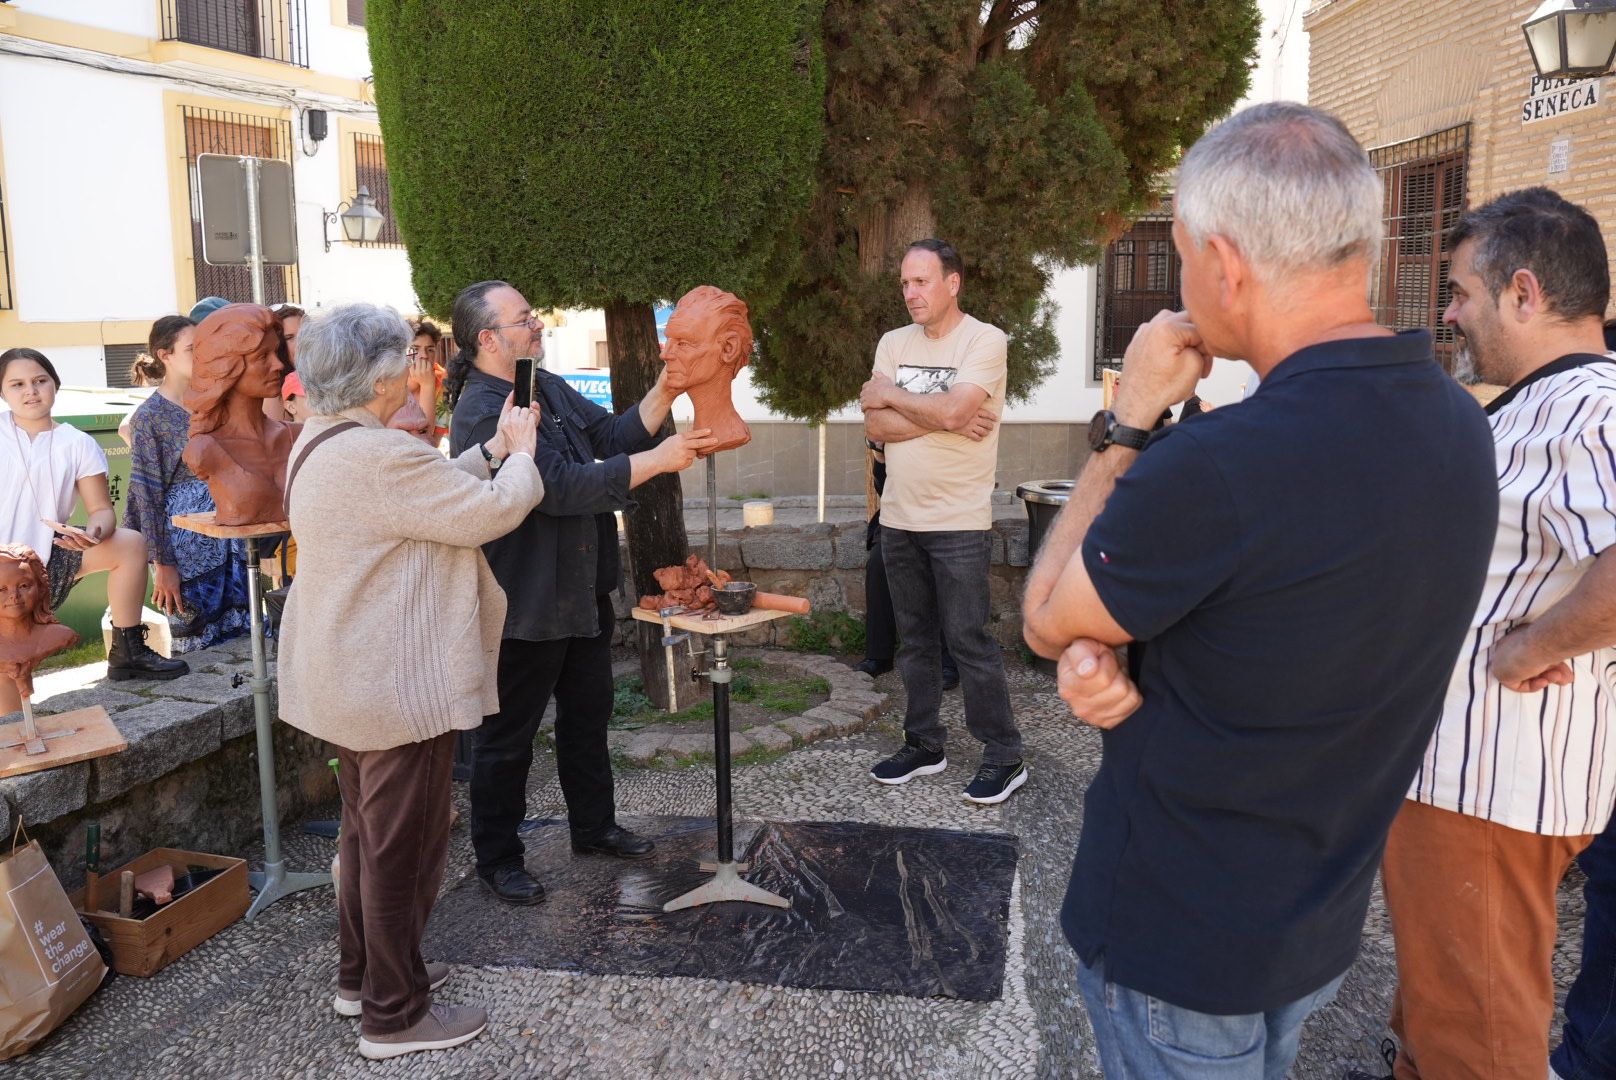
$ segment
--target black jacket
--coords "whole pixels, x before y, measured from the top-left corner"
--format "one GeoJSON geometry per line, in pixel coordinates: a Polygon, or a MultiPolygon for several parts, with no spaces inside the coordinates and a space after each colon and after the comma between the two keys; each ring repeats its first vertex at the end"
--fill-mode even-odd
{"type": "MultiPolygon", "coordinates": [[[[545,494],[539,506],[511,533],[483,547],[492,571],[507,595],[508,605],[504,637],[532,642],[599,634],[597,597],[617,587],[621,574],[614,512],[632,508],[628,454],[653,447],[659,440],[647,433],[636,408],[617,416],[586,399],[556,374],[537,370],[535,400],[541,411],[537,459],[545,494]]],[[[492,438],[511,383],[475,369],[470,372],[450,423],[451,453],[492,438]]]]}

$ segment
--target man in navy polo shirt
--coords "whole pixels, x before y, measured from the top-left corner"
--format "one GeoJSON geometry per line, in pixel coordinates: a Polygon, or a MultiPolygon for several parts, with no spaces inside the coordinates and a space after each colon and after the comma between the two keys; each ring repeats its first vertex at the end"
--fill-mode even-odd
{"type": "Polygon", "coordinates": [[[1062,916],[1107,1077],[1283,1078],[1295,1054],[1302,1020],[1333,997],[1354,957],[1385,838],[1437,718],[1452,665],[1482,586],[1499,507],[1490,434],[1480,407],[1434,363],[1430,335],[1376,327],[1366,293],[1381,233],[1381,186],[1363,151],[1335,118],[1306,106],[1271,102],[1241,112],[1200,139],[1180,167],[1174,228],[1187,313],[1160,313],[1129,345],[1114,411],[1095,418],[1092,457],[1029,578],[1024,608],[1028,644],[1060,663],[1060,693],[1082,720],[1105,729],[1102,763],[1086,795],[1083,831],[1062,916]],[[1215,356],[1246,359],[1262,379],[1252,398],[1163,432],[1141,453],[1153,418],[1191,394],[1215,356]],[[1137,688],[1120,670],[1112,646],[1148,641],[1137,688]]]}

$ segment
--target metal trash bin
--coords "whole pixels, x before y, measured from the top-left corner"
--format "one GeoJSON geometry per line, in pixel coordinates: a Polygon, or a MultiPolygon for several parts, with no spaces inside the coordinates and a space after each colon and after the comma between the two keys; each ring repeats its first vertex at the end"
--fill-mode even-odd
{"type": "MultiPolygon", "coordinates": [[[[1036,559],[1044,537],[1061,510],[1069,500],[1076,480],[1047,480],[1025,483],[1018,486],[1015,495],[1024,502],[1029,524],[1029,564],[1036,559]]],[[[1057,673],[1056,662],[1039,656],[1034,662],[1036,669],[1052,677],[1057,673]]]]}

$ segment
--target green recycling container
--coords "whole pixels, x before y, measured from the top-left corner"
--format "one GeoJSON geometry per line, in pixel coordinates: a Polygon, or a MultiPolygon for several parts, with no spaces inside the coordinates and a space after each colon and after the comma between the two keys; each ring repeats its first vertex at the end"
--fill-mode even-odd
{"type": "MultiPolygon", "coordinates": [[[[131,464],[129,448],[118,435],[118,427],[152,391],[148,389],[118,389],[65,387],[58,393],[52,415],[56,421],[70,425],[92,436],[105,453],[108,461],[109,488],[114,507],[115,522],[122,524],[131,464]]],[[[106,574],[94,574],[79,582],[57,616],[85,641],[100,641],[102,637],[102,620],[107,608],[106,574]]],[[[82,526],[87,524],[87,516],[80,505],[67,523],[82,526]]]]}

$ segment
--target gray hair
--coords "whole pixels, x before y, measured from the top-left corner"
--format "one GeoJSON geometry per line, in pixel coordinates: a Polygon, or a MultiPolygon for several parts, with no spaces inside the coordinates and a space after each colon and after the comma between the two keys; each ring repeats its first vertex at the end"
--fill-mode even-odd
{"type": "Polygon", "coordinates": [[[375,398],[375,384],[380,380],[397,377],[407,369],[408,361],[403,353],[413,339],[408,322],[393,308],[355,302],[309,318],[298,335],[297,370],[312,414],[332,415],[367,404],[375,398]]]}
{"type": "Polygon", "coordinates": [[[1338,119],[1322,110],[1291,102],[1270,102],[1243,109],[1205,134],[1185,155],[1179,170],[1175,214],[1198,249],[1212,233],[1231,240],[1264,282],[1280,282],[1293,273],[1333,269],[1356,259],[1377,263],[1382,235],[1382,184],[1361,146],[1338,119]]]}

